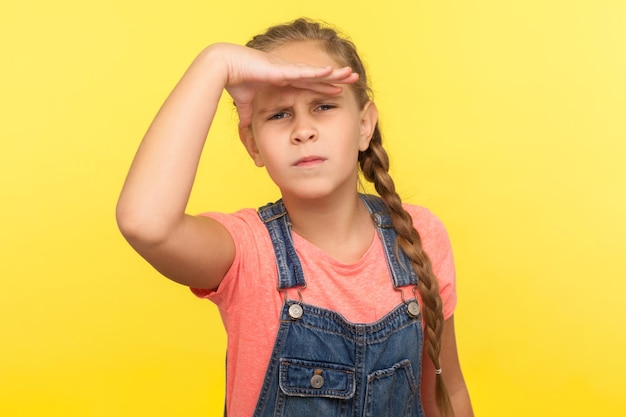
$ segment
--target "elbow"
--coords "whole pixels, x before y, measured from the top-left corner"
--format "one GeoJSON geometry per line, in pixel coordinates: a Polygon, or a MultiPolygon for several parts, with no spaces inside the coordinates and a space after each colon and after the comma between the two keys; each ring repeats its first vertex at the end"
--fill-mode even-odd
{"type": "Polygon", "coordinates": [[[122,204],[118,203],[116,210],[116,220],[118,228],[126,240],[133,246],[139,245],[146,246],[157,245],[165,240],[168,233],[168,229],[165,223],[154,217],[140,211],[130,209],[122,204]]]}

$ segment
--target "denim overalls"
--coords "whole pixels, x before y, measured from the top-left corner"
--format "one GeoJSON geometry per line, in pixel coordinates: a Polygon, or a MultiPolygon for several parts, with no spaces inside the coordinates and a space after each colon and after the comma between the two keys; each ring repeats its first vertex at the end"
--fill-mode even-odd
{"type": "MultiPolygon", "coordinates": [[[[369,324],[356,324],[347,321],[338,313],[304,303],[306,291],[298,293],[300,300],[289,300],[285,291],[288,287],[303,289],[306,285],[301,265],[293,243],[288,215],[282,201],[259,208],[259,216],[268,228],[275,252],[278,269],[278,290],[285,293],[285,302],[281,313],[278,334],[256,408],[254,417],[268,417],[272,416],[323,417],[345,416],[356,417],[407,416],[424,417],[420,396],[420,382],[423,335],[419,305],[415,299],[405,300],[400,290],[398,297],[399,305],[379,321],[369,324]]],[[[395,251],[396,232],[392,227],[387,208],[379,197],[368,195],[359,195],[371,214],[382,242],[395,289],[418,282],[406,256],[401,250],[395,251]]]]}

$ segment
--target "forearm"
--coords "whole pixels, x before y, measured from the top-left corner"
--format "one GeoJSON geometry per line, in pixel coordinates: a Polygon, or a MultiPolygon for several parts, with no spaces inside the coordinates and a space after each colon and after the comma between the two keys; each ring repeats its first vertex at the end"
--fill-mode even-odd
{"type": "Polygon", "coordinates": [[[464,384],[463,387],[456,390],[450,393],[450,397],[454,412],[456,417],[473,417],[474,415],[468,391],[464,384]]]}
{"type": "MultiPolygon", "coordinates": [[[[455,417],[473,417],[473,412],[469,394],[461,369],[457,350],[454,323],[454,315],[444,322],[444,328],[442,336],[442,347],[440,355],[441,365],[443,372],[443,376],[455,417]]],[[[426,416],[431,417],[438,417],[441,415],[436,405],[435,390],[435,368],[425,348],[423,357],[422,390],[422,400],[426,416]]]]}
{"type": "Polygon", "coordinates": [[[128,237],[141,232],[144,239],[157,240],[165,235],[183,219],[185,208],[189,198],[204,143],[216,111],[227,77],[225,65],[215,58],[214,48],[210,47],[202,52],[191,65],[165,102],[152,123],[141,143],[131,167],[118,202],[117,212],[118,222],[122,231],[128,237]]]}

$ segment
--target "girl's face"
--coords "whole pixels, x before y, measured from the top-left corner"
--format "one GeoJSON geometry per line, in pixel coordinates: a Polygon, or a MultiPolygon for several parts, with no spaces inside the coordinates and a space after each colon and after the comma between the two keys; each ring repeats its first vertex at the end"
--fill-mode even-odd
{"type": "MultiPolygon", "coordinates": [[[[356,192],[358,152],[367,149],[377,120],[377,113],[374,103],[368,102],[361,109],[350,86],[343,86],[343,91],[336,95],[326,95],[292,87],[280,87],[268,85],[260,90],[253,101],[252,125],[240,132],[242,140],[257,166],[265,166],[270,176],[280,189],[284,197],[293,197],[301,199],[315,199],[327,197],[337,193],[356,192]]],[[[313,42],[294,42],[272,50],[270,54],[286,61],[299,62],[322,67],[330,65],[337,68],[341,66],[313,42]]]]}

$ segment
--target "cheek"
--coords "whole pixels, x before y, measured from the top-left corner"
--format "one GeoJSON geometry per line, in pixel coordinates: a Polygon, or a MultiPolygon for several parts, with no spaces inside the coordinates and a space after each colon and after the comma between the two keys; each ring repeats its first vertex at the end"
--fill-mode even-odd
{"type": "Polygon", "coordinates": [[[271,136],[267,137],[262,137],[257,143],[258,152],[261,159],[264,165],[268,166],[275,164],[280,158],[281,154],[281,150],[278,142],[274,140],[274,141],[271,140],[271,136]]]}

